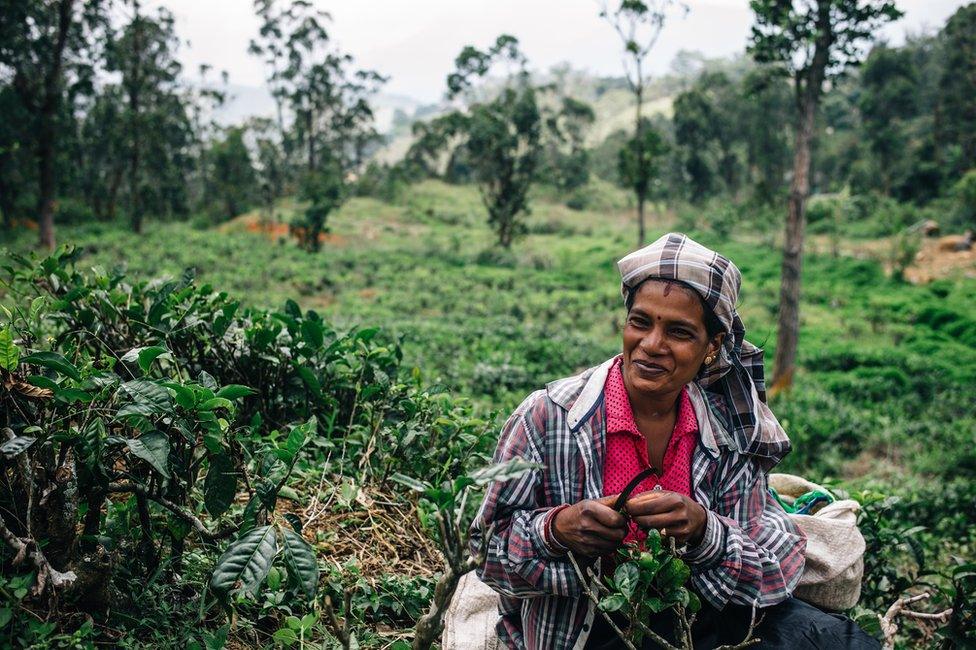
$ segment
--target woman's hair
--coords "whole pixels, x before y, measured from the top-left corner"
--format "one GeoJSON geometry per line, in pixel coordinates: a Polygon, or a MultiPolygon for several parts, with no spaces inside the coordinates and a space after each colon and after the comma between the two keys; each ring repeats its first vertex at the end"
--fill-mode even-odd
{"type": "Polygon", "coordinates": [[[703,319],[709,341],[725,329],[712,309],[705,301],[697,290],[689,284],[680,280],[663,278],[651,277],[645,279],[634,286],[628,289],[625,299],[626,309],[628,313],[632,308],[636,298],[636,294],[645,283],[651,281],[658,281],[677,285],[695,295],[699,300],[703,309],[703,319]]]}

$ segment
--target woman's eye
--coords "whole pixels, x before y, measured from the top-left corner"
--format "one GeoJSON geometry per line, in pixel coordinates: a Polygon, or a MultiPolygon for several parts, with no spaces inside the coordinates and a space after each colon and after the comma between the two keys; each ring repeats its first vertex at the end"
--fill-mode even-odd
{"type": "Polygon", "coordinates": [[[687,330],[681,329],[672,330],[672,334],[680,338],[689,338],[693,337],[693,333],[687,330]]]}

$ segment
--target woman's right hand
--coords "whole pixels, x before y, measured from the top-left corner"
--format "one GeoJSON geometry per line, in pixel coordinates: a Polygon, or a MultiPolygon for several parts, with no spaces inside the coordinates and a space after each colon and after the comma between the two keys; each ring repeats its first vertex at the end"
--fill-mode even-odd
{"type": "Polygon", "coordinates": [[[619,548],[628,532],[628,519],[611,508],[617,497],[611,496],[598,499],[584,500],[559,511],[552,523],[552,533],[557,541],[577,555],[588,557],[597,557],[605,555],[619,548]]]}

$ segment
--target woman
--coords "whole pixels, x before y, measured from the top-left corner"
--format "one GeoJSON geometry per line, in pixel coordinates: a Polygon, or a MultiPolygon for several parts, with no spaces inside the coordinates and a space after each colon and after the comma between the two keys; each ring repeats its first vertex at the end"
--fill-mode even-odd
{"type": "MultiPolygon", "coordinates": [[[[619,648],[613,633],[585,595],[568,557],[606,558],[641,529],[654,528],[675,539],[685,562],[692,568],[692,586],[705,605],[694,630],[697,648],[743,640],[754,607],[766,610],[756,633],[765,648],[875,648],[879,645],[845,618],[829,615],[790,597],[803,569],[805,540],[767,490],[767,474],[791,449],[785,433],[765,404],[762,351],[744,340],[744,328],[735,308],[742,275],[728,259],[680,234],[669,234],[618,262],[627,312],[622,354],[574,377],[556,381],[530,395],[509,418],[501,434],[495,456],[497,463],[517,456],[544,466],[514,481],[491,484],[472,529],[472,551],[484,548],[487,556],[477,575],[501,594],[498,635],[509,648],[619,648]],[[640,484],[626,503],[627,518],[611,508],[616,496],[633,477],[650,466],[658,472],[640,484]]],[[[653,627],[667,626],[667,620],[656,620],[653,627]]]]}

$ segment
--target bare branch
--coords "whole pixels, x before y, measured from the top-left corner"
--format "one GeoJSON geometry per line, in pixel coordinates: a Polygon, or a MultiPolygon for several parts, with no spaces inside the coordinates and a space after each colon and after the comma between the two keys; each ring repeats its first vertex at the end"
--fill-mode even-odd
{"type": "Polygon", "coordinates": [[[136,483],[109,483],[108,492],[119,493],[132,493],[141,495],[162,506],[192,527],[205,541],[214,542],[227,538],[239,530],[239,525],[229,527],[212,533],[199,518],[163,497],[152,495],[146,487],[136,483]]]}
{"type": "Polygon", "coordinates": [[[12,563],[16,566],[28,558],[37,570],[36,583],[32,590],[32,595],[37,596],[43,592],[49,580],[54,589],[60,589],[71,584],[77,579],[77,575],[72,571],[61,572],[53,568],[34,539],[21,539],[8,529],[1,515],[0,518],[0,537],[15,553],[12,563]]]}
{"type": "Polygon", "coordinates": [[[895,646],[895,638],[899,628],[895,620],[900,616],[906,618],[917,620],[931,621],[941,624],[947,623],[954,609],[949,608],[941,612],[935,613],[917,612],[907,609],[908,605],[925,600],[931,597],[931,592],[926,591],[912,596],[904,596],[895,601],[888,609],[883,616],[878,616],[884,642],[882,650],[893,650],[895,646]]]}

